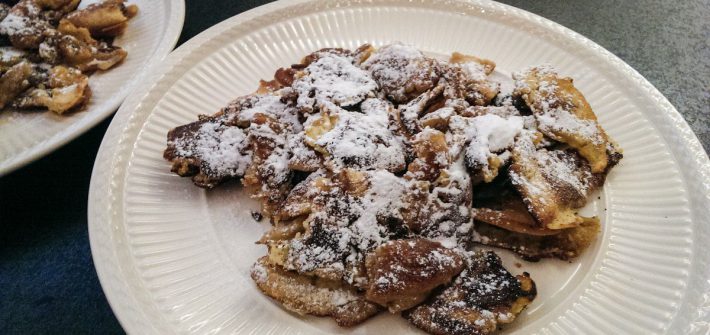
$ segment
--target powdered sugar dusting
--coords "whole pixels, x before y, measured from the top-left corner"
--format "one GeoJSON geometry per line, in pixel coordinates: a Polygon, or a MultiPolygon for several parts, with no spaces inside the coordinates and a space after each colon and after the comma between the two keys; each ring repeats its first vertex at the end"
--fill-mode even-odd
{"type": "Polygon", "coordinates": [[[290,153],[289,162],[289,166],[296,170],[313,171],[319,168],[320,162],[320,158],[316,152],[312,148],[307,145],[304,132],[300,132],[288,138],[288,152],[290,153]]]}
{"type": "Polygon", "coordinates": [[[405,164],[403,147],[399,141],[388,129],[389,122],[386,110],[371,109],[367,114],[356,112],[352,112],[341,109],[331,115],[337,116],[337,121],[334,128],[325,133],[315,140],[315,145],[322,147],[329,153],[329,161],[333,163],[336,168],[342,168],[348,166],[366,169],[384,169],[392,171],[401,170],[405,164]]]}
{"type": "Polygon", "coordinates": [[[256,262],[252,267],[250,273],[251,271],[252,278],[253,278],[258,282],[266,282],[268,279],[268,275],[267,271],[263,265],[259,262],[256,262]]]}
{"type": "Polygon", "coordinates": [[[486,114],[472,119],[468,127],[465,131],[467,138],[471,138],[465,152],[466,158],[470,165],[477,166],[487,166],[489,157],[495,153],[499,153],[505,150],[512,148],[515,139],[523,129],[523,119],[518,116],[513,116],[506,118],[491,114],[486,114]]]}
{"type": "Polygon", "coordinates": [[[464,70],[471,80],[480,81],[486,81],[487,77],[484,66],[477,62],[470,61],[472,62],[467,62],[456,64],[464,70]]]}
{"type": "Polygon", "coordinates": [[[425,57],[422,52],[412,46],[396,43],[382,47],[363,63],[362,67],[369,72],[379,85],[384,94],[396,102],[405,102],[411,98],[411,92],[415,96],[434,86],[438,80],[439,74],[438,61],[425,57]]]}
{"type": "Polygon", "coordinates": [[[19,34],[25,34],[32,33],[32,29],[29,24],[30,20],[28,17],[20,16],[14,13],[9,13],[0,23],[0,34],[7,35],[11,36],[19,34]]]}
{"type": "Polygon", "coordinates": [[[312,63],[304,70],[305,75],[295,81],[292,86],[298,93],[298,107],[312,108],[316,102],[331,102],[344,107],[356,104],[373,95],[378,86],[368,73],[352,64],[353,60],[349,57],[324,52],[316,61],[312,63]]]}
{"type": "Polygon", "coordinates": [[[351,291],[335,290],[334,289],[333,294],[331,301],[332,305],[337,306],[342,306],[354,301],[361,299],[359,296],[356,295],[351,291]]]}
{"type": "Polygon", "coordinates": [[[19,49],[17,49],[13,47],[0,47],[0,62],[9,62],[17,60],[25,57],[27,54],[23,51],[19,49]]]}
{"type": "MultiPolygon", "coordinates": [[[[487,78],[495,63],[464,55],[464,63],[452,58],[453,65],[430,58],[411,46],[395,44],[375,50],[367,45],[357,50],[362,57],[355,60],[352,52],[340,49],[320,50],[288,69],[289,80],[273,86],[270,94],[240,97],[213,117],[201,117],[192,145],[178,143],[178,154],[198,158],[222,174],[248,174],[242,179],[246,186],[260,185],[262,200],[267,198],[276,210],[268,212],[274,226],[259,242],[269,246],[269,258],[263,258],[265,269],[253,267],[252,276],[258,283],[274,269],[314,287],[333,289],[326,298],[328,304],[347,311],[353,300],[369,301],[403,314],[421,328],[436,333],[487,333],[514,319],[520,309],[534,298],[534,284],[525,276],[513,277],[494,254],[469,252],[471,239],[486,241],[486,237],[474,231],[472,205],[475,186],[498,181],[505,183],[506,190],[534,198],[539,202],[556,202],[555,190],[584,200],[599,181],[581,155],[546,131],[557,127],[583,137],[596,136],[597,126],[592,117],[585,121],[573,114],[556,87],[571,84],[566,78],[544,81],[533,89],[547,98],[531,114],[518,95],[530,83],[518,80],[515,92],[508,87],[501,99],[498,84],[487,78]]],[[[529,207],[533,220],[543,220],[529,207]]]]}
{"type": "Polygon", "coordinates": [[[578,168],[576,163],[570,155],[552,152],[542,149],[535,152],[535,158],[542,170],[548,180],[556,180],[562,182],[576,190],[579,195],[586,197],[590,189],[589,181],[592,177],[590,170],[578,168]]]}
{"type": "MultiPolygon", "coordinates": [[[[276,119],[290,128],[289,131],[294,133],[302,131],[302,126],[298,119],[298,116],[296,111],[285,104],[280,96],[276,95],[255,95],[247,98],[248,106],[247,108],[236,108],[239,109],[238,120],[241,122],[253,122],[256,116],[259,114],[265,115],[276,119]]],[[[225,108],[228,110],[235,108],[231,105],[225,108]]],[[[240,101],[240,104],[245,103],[240,101]]]]}
{"type": "Polygon", "coordinates": [[[581,120],[568,111],[560,108],[551,109],[543,107],[543,113],[535,115],[540,130],[546,132],[560,132],[562,131],[566,133],[577,134],[592,141],[593,144],[605,143],[598,128],[597,123],[591,120],[581,120]]]}
{"type": "Polygon", "coordinates": [[[343,186],[338,183],[332,184],[332,189],[328,192],[319,193],[314,202],[323,204],[323,208],[311,214],[308,220],[310,232],[301,238],[296,238],[289,241],[289,251],[286,267],[300,272],[325,271],[332,275],[341,276],[350,284],[364,280],[356,273],[349,272],[350,265],[363,262],[367,253],[389,240],[392,233],[381,221],[381,217],[397,217],[402,204],[402,198],[406,185],[406,181],[386,171],[370,171],[361,174],[369,186],[363,195],[354,195],[344,192],[343,186]]]}
{"type": "Polygon", "coordinates": [[[194,156],[200,158],[203,162],[203,166],[214,174],[228,176],[243,175],[246,169],[251,163],[251,153],[247,151],[248,147],[247,134],[241,128],[225,126],[217,122],[206,122],[198,130],[196,136],[196,142],[188,141],[184,138],[175,142],[177,154],[184,157],[194,156]]]}
{"type": "Polygon", "coordinates": [[[546,134],[567,133],[584,138],[592,143],[601,144],[605,141],[595,120],[584,120],[572,113],[572,108],[575,108],[570,96],[566,95],[558,85],[556,81],[558,77],[556,70],[551,65],[540,65],[514,74],[516,91],[526,94],[532,90],[536,90],[537,102],[529,106],[534,110],[538,128],[546,134]],[[531,87],[529,82],[533,73],[536,87],[531,87]]]}

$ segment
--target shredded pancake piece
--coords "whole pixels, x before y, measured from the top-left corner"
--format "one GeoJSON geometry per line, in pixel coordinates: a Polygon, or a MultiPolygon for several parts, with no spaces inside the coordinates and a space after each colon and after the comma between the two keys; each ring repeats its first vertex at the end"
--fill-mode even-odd
{"type": "Polygon", "coordinates": [[[374,97],[374,92],[377,86],[374,80],[363,70],[353,64],[353,58],[328,52],[321,52],[318,58],[307,66],[302,72],[301,76],[294,81],[291,86],[298,94],[297,106],[307,111],[312,111],[316,103],[332,103],[342,107],[348,107],[359,103],[369,97],[374,97]]]}
{"type": "Polygon", "coordinates": [[[411,46],[400,44],[391,44],[376,50],[363,64],[363,69],[367,70],[380,87],[383,94],[396,103],[404,103],[434,87],[441,77],[441,71],[438,60],[425,56],[421,51],[411,46]]]}
{"type": "Polygon", "coordinates": [[[251,270],[251,276],[261,291],[270,297],[278,301],[289,310],[301,314],[309,314],[319,316],[332,316],[339,326],[347,327],[355,325],[364,321],[380,311],[380,307],[372,302],[367,301],[355,289],[345,286],[340,283],[309,277],[301,276],[285,270],[268,262],[264,256],[254,264],[251,270]]]}
{"type": "MultiPolygon", "coordinates": [[[[315,118],[306,128],[306,142],[326,157],[326,161],[335,169],[350,167],[364,169],[383,169],[394,172],[403,170],[405,166],[404,150],[399,140],[388,130],[389,124],[389,114],[387,109],[373,108],[367,108],[361,112],[351,112],[331,105],[330,108],[321,107],[321,116],[315,118]]],[[[368,100],[362,103],[366,105],[374,104],[368,100]]]]}
{"type": "Polygon", "coordinates": [[[471,105],[482,106],[489,105],[498,94],[499,90],[499,84],[495,82],[488,80],[487,76],[492,73],[495,68],[495,63],[491,61],[455,52],[450,58],[444,72],[444,77],[450,88],[449,92],[452,92],[452,98],[459,98],[463,99],[471,105]]]}
{"type": "Polygon", "coordinates": [[[499,325],[512,322],[517,316],[536,296],[536,286],[527,273],[517,276],[513,276],[502,267],[500,259],[496,254],[490,251],[476,253],[469,258],[468,265],[455,280],[452,285],[441,292],[428,301],[404,313],[405,317],[416,326],[432,334],[452,335],[483,334],[489,334],[495,332],[499,325]]]}
{"type": "Polygon", "coordinates": [[[450,140],[456,145],[452,147],[452,155],[458,155],[462,149],[465,162],[474,177],[474,183],[482,182],[491,182],[498,174],[499,169],[508,163],[510,156],[510,151],[513,147],[516,139],[523,130],[524,121],[522,117],[514,115],[502,117],[493,113],[470,117],[456,116],[451,117],[449,124],[450,132],[450,140]]]}
{"type": "Polygon", "coordinates": [[[19,94],[31,86],[29,80],[33,70],[31,64],[23,61],[17,64],[10,66],[0,78],[0,108],[2,108],[9,103],[19,94]]]}
{"type": "Polygon", "coordinates": [[[538,129],[546,135],[555,140],[565,143],[578,150],[580,154],[589,161],[593,172],[598,173],[604,171],[608,163],[607,150],[609,143],[607,135],[598,123],[595,115],[583,95],[573,86],[571,78],[560,77],[552,68],[543,66],[531,68],[523,72],[514,75],[516,86],[513,95],[522,99],[533,112],[537,122],[538,129]]]}
{"type": "Polygon", "coordinates": [[[475,221],[473,241],[481,244],[509,249],[529,261],[537,261],[543,258],[548,258],[552,257],[567,260],[577,257],[594,242],[600,230],[600,223],[597,217],[585,218],[577,227],[562,229],[550,229],[541,227],[535,219],[529,212],[526,205],[511,183],[509,179],[498,178],[495,182],[478,185],[473,200],[474,206],[473,212],[475,221]]]}
{"type": "Polygon", "coordinates": [[[366,298],[388,308],[393,313],[408,309],[417,305],[427,298],[430,292],[441,285],[446,284],[463,269],[464,264],[462,256],[455,251],[444,247],[440,244],[426,239],[417,238],[392,241],[382,245],[367,256],[366,265],[369,278],[369,285],[366,292],[366,298]]]}
{"type": "MultiPolygon", "coordinates": [[[[171,130],[168,135],[168,147],[165,151],[164,157],[173,162],[172,171],[182,176],[191,176],[196,185],[203,187],[211,188],[229,179],[242,177],[252,164],[253,147],[251,142],[257,139],[249,137],[252,131],[257,134],[260,130],[270,133],[255,121],[274,120],[275,123],[282,119],[284,127],[300,127],[299,123],[294,120],[295,116],[289,114],[287,107],[278,96],[268,95],[261,96],[248,96],[237,99],[213,116],[201,116],[200,120],[171,130]],[[253,130],[250,124],[254,122],[253,130]]],[[[283,140],[279,137],[274,136],[275,139],[283,140]]],[[[267,155],[261,159],[269,159],[267,155]]],[[[278,175],[282,180],[284,175],[278,175]]]]}
{"type": "Polygon", "coordinates": [[[523,136],[518,141],[512,153],[512,161],[509,172],[513,184],[521,195],[531,213],[542,227],[550,229],[561,229],[579,226],[586,220],[577,214],[577,210],[585,204],[589,195],[603,184],[605,177],[605,173],[592,173],[589,163],[573,150],[549,150],[545,148],[536,148],[530,136],[523,136]]]}

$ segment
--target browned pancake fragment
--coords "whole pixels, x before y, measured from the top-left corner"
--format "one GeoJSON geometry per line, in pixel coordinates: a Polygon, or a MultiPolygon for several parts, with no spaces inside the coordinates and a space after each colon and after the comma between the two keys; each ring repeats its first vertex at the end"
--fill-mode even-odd
{"type": "Polygon", "coordinates": [[[307,66],[295,74],[291,87],[298,95],[297,106],[305,113],[313,112],[321,103],[333,104],[345,108],[349,108],[358,104],[368,98],[374,97],[377,84],[368,73],[356,65],[357,59],[348,51],[327,50],[314,53],[307,66]]]}
{"type": "Polygon", "coordinates": [[[574,150],[536,148],[531,138],[527,137],[520,137],[517,142],[512,152],[512,161],[509,172],[512,182],[533,216],[542,228],[553,229],[562,229],[576,227],[582,224],[585,220],[577,214],[577,210],[585,205],[590,194],[603,185],[606,175],[612,166],[616,164],[619,158],[618,154],[607,157],[607,168],[598,173],[593,172],[588,161],[574,150]]]}
{"type": "Polygon", "coordinates": [[[384,169],[394,173],[403,170],[406,166],[404,149],[401,143],[389,130],[389,109],[384,105],[378,104],[377,99],[368,99],[361,103],[363,112],[351,112],[333,105],[326,107],[326,105],[320,106],[321,114],[311,117],[312,122],[305,128],[305,142],[316,151],[322,154],[328,167],[334,170],[338,170],[346,167],[364,169],[384,169]],[[381,105],[383,108],[364,108],[371,105],[381,105]]]}
{"type": "Polygon", "coordinates": [[[541,227],[528,210],[525,204],[512,185],[509,178],[501,177],[491,182],[478,185],[475,190],[473,198],[473,212],[475,220],[499,227],[508,231],[528,235],[543,236],[559,234],[560,230],[554,230],[541,227]]]}
{"type": "Polygon", "coordinates": [[[437,60],[425,56],[422,52],[411,46],[400,44],[390,44],[375,51],[362,65],[363,69],[369,72],[387,98],[396,103],[405,103],[436,86],[441,76],[441,69],[437,60]]]}
{"type": "Polygon", "coordinates": [[[495,63],[489,60],[454,52],[451,56],[447,65],[444,71],[444,77],[454,98],[462,98],[470,104],[478,106],[484,106],[490,104],[499,92],[498,84],[487,79],[487,77],[495,68],[495,63]]]}
{"type": "Polygon", "coordinates": [[[33,108],[42,107],[58,114],[62,114],[82,108],[88,101],[92,94],[90,89],[88,76],[82,74],[79,70],[69,67],[59,65],[51,68],[46,74],[46,78],[45,82],[37,87],[29,89],[18,96],[12,103],[12,107],[19,108],[33,108]]]}
{"type": "MultiPolygon", "coordinates": [[[[374,49],[370,44],[364,44],[353,51],[340,48],[324,48],[314,52],[302,58],[300,62],[289,67],[283,67],[276,70],[273,79],[268,81],[264,80],[260,80],[256,93],[263,94],[274,92],[286,87],[291,87],[296,80],[304,76],[307,71],[306,68],[314,62],[323,57],[331,57],[335,56],[349,59],[353,65],[359,65],[363,62],[370,56],[374,49]]],[[[308,112],[308,107],[304,111],[308,112]]]]}
{"type": "Polygon", "coordinates": [[[486,245],[509,249],[529,261],[537,261],[543,258],[557,258],[563,260],[568,260],[577,257],[595,241],[600,231],[600,224],[597,218],[586,218],[578,227],[559,230],[554,235],[533,235],[511,231],[480,221],[476,222],[474,228],[474,241],[486,245]]]}
{"type": "Polygon", "coordinates": [[[512,322],[517,316],[536,296],[536,286],[527,273],[515,277],[503,268],[499,257],[491,251],[483,251],[473,254],[468,265],[451,286],[445,289],[425,303],[404,313],[404,317],[418,327],[432,334],[447,335],[490,334],[497,330],[498,326],[512,322]]]}
{"type": "Polygon", "coordinates": [[[309,172],[313,172],[319,169],[323,162],[322,156],[306,143],[306,137],[304,133],[299,133],[289,138],[288,145],[288,149],[290,156],[288,162],[289,169],[296,171],[309,172]]]}
{"type": "Polygon", "coordinates": [[[575,88],[571,78],[561,77],[550,67],[541,66],[532,68],[514,75],[516,86],[513,97],[517,99],[522,99],[534,114],[537,122],[538,129],[547,136],[557,141],[566,143],[578,151],[590,164],[592,172],[599,173],[606,169],[608,162],[607,152],[611,144],[607,135],[598,123],[597,118],[592,109],[580,91],[575,88]]]}
{"type": "Polygon", "coordinates": [[[18,95],[30,86],[29,79],[33,70],[31,64],[24,61],[11,66],[5,71],[0,73],[0,109],[13,100],[18,95]]]}
{"type": "Polygon", "coordinates": [[[262,257],[254,265],[251,270],[251,276],[260,290],[266,295],[281,303],[286,309],[302,315],[307,314],[318,316],[331,316],[339,326],[346,327],[353,326],[362,322],[378,313],[381,309],[375,304],[367,301],[352,288],[347,287],[340,282],[330,281],[300,275],[294,272],[286,271],[281,267],[269,263],[267,257],[262,257]]]}
{"type": "Polygon", "coordinates": [[[471,174],[474,184],[491,182],[499,174],[499,170],[507,165],[510,159],[512,149],[517,138],[524,128],[524,120],[513,107],[476,107],[466,109],[461,113],[468,116],[454,115],[449,120],[449,132],[446,136],[452,144],[451,151],[456,155],[462,153],[466,167],[471,174]]]}
{"type": "Polygon", "coordinates": [[[394,313],[411,308],[425,300],[433,289],[448,282],[463,269],[464,264],[461,255],[452,249],[444,248],[440,243],[420,238],[391,241],[382,245],[367,256],[366,267],[369,280],[369,286],[366,292],[366,298],[388,308],[390,312],[394,313]]]}
{"type": "MultiPolygon", "coordinates": [[[[600,223],[596,217],[590,218],[580,217],[581,222],[577,227],[562,229],[550,229],[542,227],[529,212],[525,203],[515,189],[509,178],[498,178],[492,182],[479,185],[474,191],[474,217],[475,221],[473,241],[481,244],[509,249],[517,253],[527,260],[532,261],[551,257],[566,260],[577,257],[596,240],[600,229],[600,223]]],[[[603,175],[598,177],[597,183],[603,183],[603,175]]]]}
{"type": "Polygon", "coordinates": [[[123,33],[126,29],[128,20],[133,17],[138,13],[138,8],[134,5],[126,5],[124,0],[104,0],[103,2],[91,4],[85,8],[73,12],[66,16],[66,19],[78,27],[86,28],[90,31],[92,36],[117,36],[123,33]]]}
{"type": "Polygon", "coordinates": [[[191,177],[197,186],[211,188],[227,180],[244,177],[243,183],[250,188],[255,196],[267,200],[265,208],[284,199],[288,190],[287,185],[291,175],[287,162],[289,154],[287,148],[287,135],[301,130],[301,126],[297,119],[296,112],[285,99],[277,95],[248,95],[235,100],[212,116],[200,116],[198,121],[174,128],[168,134],[168,144],[163,157],[172,163],[172,171],[180,176],[191,177]]]}
{"type": "Polygon", "coordinates": [[[244,130],[236,125],[236,111],[227,108],[213,116],[201,116],[199,121],[176,127],[168,132],[168,145],[164,153],[164,158],[172,163],[171,171],[183,177],[191,177],[196,186],[212,188],[226,180],[243,176],[247,168],[251,163],[251,152],[247,135],[244,130]]]}

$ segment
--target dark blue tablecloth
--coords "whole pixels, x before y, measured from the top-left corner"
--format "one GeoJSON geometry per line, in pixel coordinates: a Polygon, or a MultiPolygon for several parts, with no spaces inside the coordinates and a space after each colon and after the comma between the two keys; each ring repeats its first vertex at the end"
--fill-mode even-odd
{"type": "MultiPolygon", "coordinates": [[[[92,130],[58,151],[26,167],[0,179],[0,334],[66,333],[71,334],[110,334],[123,332],[106,301],[93,267],[88,240],[86,213],[87,194],[93,161],[102,137],[110,121],[106,120],[92,130]]],[[[710,129],[708,125],[710,100],[709,84],[710,72],[710,5],[707,0],[673,2],[650,0],[641,2],[601,1],[536,1],[508,0],[504,2],[532,11],[580,32],[621,57],[645,76],[664,93],[689,121],[706,148],[710,148],[710,129]]],[[[185,25],[180,39],[181,43],[214,24],[267,1],[188,0],[185,25]]]]}

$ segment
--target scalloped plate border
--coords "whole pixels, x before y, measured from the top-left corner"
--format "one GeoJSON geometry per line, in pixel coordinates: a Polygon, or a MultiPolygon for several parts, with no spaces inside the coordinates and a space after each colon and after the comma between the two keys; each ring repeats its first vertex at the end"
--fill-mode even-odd
{"type": "MultiPolygon", "coordinates": [[[[89,229],[92,252],[98,275],[109,301],[124,329],[130,333],[154,333],[169,332],[170,322],[140,293],[139,280],[134,280],[137,275],[126,254],[126,242],[122,235],[122,188],[125,181],[126,166],[130,158],[130,150],[151,110],[145,106],[153,106],[172,85],[173,81],[186,71],[185,65],[196,61],[193,51],[209,43],[218,43],[219,35],[240,25],[246,26],[260,20],[264,22],[277,18],[277,12],[292,6],[318,3],[327,9],[348,1],[327,2],[323,1],[294,0],[277,2],[254,9],[231,18],[205,31],[176,50],[137,87],[135,92],[142,92],[128,98],[115,117],[104,138],[93,171],[89,197],[89,229]]],[[[536,15],[502,4],[480,1],[452,1],[433,1],[438,5],[476,12],[487,11],[504,14],[507,19],[522,21],[548,31],[550,38],[563,40],[573,46],[585,49],[604,61],[607,68],[621,80],[630,85],[638,95],[632,98],[641,106],[650,106],[645,114],[662,135],[662,140],[668,147],[675,161],[680,165],[683,184],[688,195],[695,242],[710,240],[710,212],[710,162],[703,148],[682,117],[665,98],[644,78],[621,60],[593,42],[570,30],[536,15]]],[[[691,266],[685,292],[680,299],[671,323],[664,329],[669,333],[704,333],[708,331],[708,317],[710,313],[710,253],[702,251],[703,243],[692,243],[691,266]]],[[[389,3],[393,1],[349,1],[360,4],[389,3]]],[[[410,6],[424,5],[415,0],[410,6]]]]}

